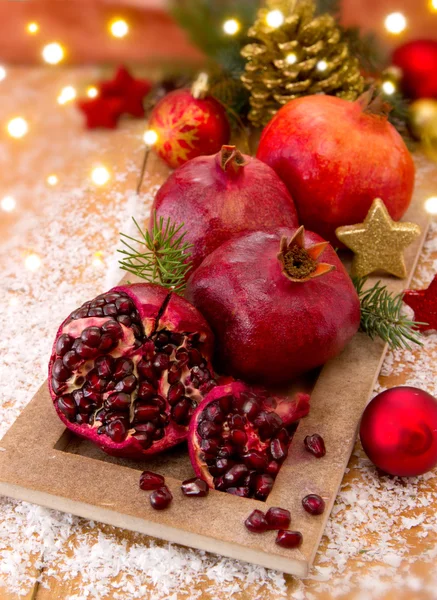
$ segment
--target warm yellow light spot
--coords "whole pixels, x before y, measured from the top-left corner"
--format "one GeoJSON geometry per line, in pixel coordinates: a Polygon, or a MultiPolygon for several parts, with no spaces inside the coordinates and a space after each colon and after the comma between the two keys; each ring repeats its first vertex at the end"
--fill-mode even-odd
{"type": "Polygon", "coordinates": [[[396,87],[392,81],[391,81],[388,80],[383,82],[381,87],[382,87],[383,92],[387,95],[393,95],[396,91],[396,87]]]}
{"type": "Polygon", "coordinates": [[[33,253],[31,253],[26,257],[25,262],[25,266],[28,270],[32,271],[36,271],[41,265],[41,259],[37,254],[33,253]]]}
{"type": "Polygon", "coordinates": [[[427,199],[425,203],[425,209],[428,213],[433,215],[437,215],[437,196],[432,196],[427,199]]]}
{"type": "Polygon", "coordinates": [[[92,181],[97,185],[102,186],[106,184],[109,180],[110,178],[110,174],[107,168],[103,166],[98,166],[100,167],[96,167],[92,170],[91,177],[92,181]]]}
{"type": "Polygon", "coordinates": [[[284,17],[283,13],[279,10],[271,10],[266,16],[266,22],[269,27],[273,28],[277,28],[281,26],[284,22],[284,17]]]}
{"type": "Polygon", "coordinates": [[[9,300],[9,305],[14,307],[18,305],[18,298],[14,296],[12,296],[9,300]]]}
{"type": "Polygon", "coordinates": [[[430,0],[429,5],[431,11],[433,12],[437,12],[437,0],[430,0]]]}
{"type": "Polygon", "coordinates": [[[56,174],[52,174],[48,176],[46,180],[48,185],[53,186],[57,185],[57,184],[59,180],[56,174]]]}
{"type": "Polygon", "coordinates": [[[15,199],[11,196],[5,196],[1,201],[0,205],[1,205],[2,210],[6,212],[11,212],[15,209],[16,205],[16,203],[15,199]]]}
{"type": "Polygon", "coordinates": [[[42,56],[45,62],[53,65],[57,64],[63,60],[65,53],[63,48],[58,42],[53,42],[43,47],[42,56]]]}
{"type": "Polygon", "coordinates": [[[77,95],[76,89],[72,86],[67,86],[63,88],[62,89],[57,99],[58,103],[62,105],[63,105],[75,99],[77,95]]]}
{"type": "Polygon", "coordinates": [[[36,34],[39,30],[39,24],[36,22],[32,22],[28,23],[26,28],[28,33],[34,35],[32,34],[36,34]]]}
{"type": "Polygon", "coordinates": [[[291,53],[287,55],[285,59],[287,63],[287,64],[292,65],[296,63],[297,61],[297,55],[293,53],[291,53]]]}
{"type": "Polygon", "coordinates": [[[93,86],[91,86],[87,88],[87,96],[90,98],[94,98],[98,96],[98,92],[99,93],[97,88],[93,86]]]}
{"type": "Polygon", "coordinates": [[[114,37],[121,38],[125,37],[129,31],[129,27],[127,23],[124,19],[117,19],[113,21],[110,24],[109,28],[111,33],[114,37]]]}
{"type": "Polygon", "coordinates": [[[324,60],[320,60],[317,64],[316,67],[318,71],[322,72],[326,71],[328,67],[328,63],[324,60]]]}
{"type": "Polygon", "coordinates": [[[386,17],[384,22],[386,30],[390,33],[397,35],[401,33],[406,29],[407,23],[405,16],[400,12],[395,12],[390,14],[386,17]]]}
{"type": "Polygon", "coordinates": [[[151,129],[150,130],[146,130],[143,137],[144,142],[149,146],[152,146],[157,142],[158,138],[157,132],[151,129]]]}
{"type": "Polygon", "coordinates": [[[2,66],[0,66],[0,81],[3,81],[6,77],[6,73],[7,75],[6,69],[2,66]]]}
{"type": "Polygon", "coordinates": [[[103,256],[103,252],[99,251],[98,251],[94,253],[92,262],[92,266],[96,268],[100,268],[104,265],[103,256]]]}
{"type": "Polygon", "coordinates": [[[229,19],[224,22],[223,25],[223,30],[226,34],[231,35],[235,35],[240,29],[240,24],[237,20],[233,18],[234,19],[229,19]]]}
{"type": "Polygon", "coordinates": [[[8,122],[7,129],[10,136],[17,139],[21,138],[28,133],[28,123],[24,118],[20,117],[15,117],[8,122]]]}

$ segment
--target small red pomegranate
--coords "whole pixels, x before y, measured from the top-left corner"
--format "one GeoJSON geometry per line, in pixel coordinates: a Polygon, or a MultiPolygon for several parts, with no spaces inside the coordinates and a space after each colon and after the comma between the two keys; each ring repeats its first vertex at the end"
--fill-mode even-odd
{"type": "Polygon", "coordinates": [[[184,299],[157,285],[142,283],[117,287],[84,304],[67,318],[58,330],[49,365],[49,388],[56,411],[67,427],[75,433],[91,440],[109,454],[136,458],[162,451],[186,439],[188,430],[187,426],[197,404],[215,383],[209,362],[213,341],[212,333],[201,314],[184,299]]]}
{"type": "Polygon", "coordinates": [[[214,156],[205,156],[194,159],[173,173],[162,186],[156,196],[153,207],[156,211],[157,217],[170,218],[174,223],[185,223],[186,240],[194,245],[190,252],[194,270],[205,257],[224,242],[243,231],[264,230],[283,226],[294,227],[298,225],[297,216],[294,204],[283,183],[271,168],[258,160],[242,154],[233,146],[223,146],[220,152],[214,156]]]}
{"type": "Polygon", "coordinates": [[[239,381],[214,387],[198,406],[191,421],[188,442],[191,462],[197,476],[208,483],[209,487],[244,497],[252,497],[264,501],[269,494],[282,464],[286,458],[296,425],[296,421],[309,413],[309,395],[300,393],[291,398],[270,397],[265,390],[249,387],[239,381]]]}
{"type": "Polygon", "coordinates": [[[271,384],[287,383],[300,374],[321,365],[338,354],[357,331],[360,323],[360,302],[351,280],[333,249],[316,234],[300,229],[283,229],[277,233],[253,232],[228,241],[208,256],[190,278],[187,285],[186,296],[203,314],[216,334],[218,362],[225,372],[249,381],[271,384]]]}
{"type": "Polygon", "coordinates": [[[300,222],[308,229],[317,233],[337,246],[342,246],[335,236],[336,227],[363,222],[375,198],[382,198],[393,220],[399,220],[407,210],[412,196],[414,181],[414,164],[411,156],[401,137],[384,115],[372,114],[373,105],[364,106],[370,97],[353,102],[326,95],[314,95],[293,100],[280,109],[263,131],[256,157],[272,167],[285,183],[296,204],[300,222]]]}

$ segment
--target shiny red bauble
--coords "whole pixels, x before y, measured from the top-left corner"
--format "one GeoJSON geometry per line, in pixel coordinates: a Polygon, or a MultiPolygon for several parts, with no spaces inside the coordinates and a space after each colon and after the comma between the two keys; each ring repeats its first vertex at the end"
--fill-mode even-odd
{"type": "Polygon", "coordinates": [[[230,128],[225,109],[217,100],[210,96],[195,98],[188,88],[171,92],[157,103],[150,116],[148,126],[157,133],[157,141],[153,148],[157,153],[171,168],[175,168],[198,156],[214,154],[220,150],[221,146],[228,143],[230,136],[230,128]]]}
{"type": "Polygon", "coordinates": [[[393,220],[399,220],[408,208],[412,194],[414,182],[414,162],[402,138],[385,117],[374,113],[372,105],[364,106],[364,101],[351,102],[335,97],[324,95],[314,95],[292,100],[280,109],[263,131],[256,157],[271,166],[286,184],[297,208],[300,223],[336,246],[342,246],[336,238],[335,231],[337,227],[363,222],[375,198],[382,198],[393,220]]]}
{"type": "Polygon", "coordinates": [[[437,464],[437,400],[425,391],[413,387],[406,386],[392,388],[377,395],[369,404],[364,411],[360,427],[360,436],[362,445],[367,455],[374,464],[382,470],[392,475],[405,476],[418,476],[434,468],[437,464]]]}
{"type": "Polygon", "coordinates": [[[405,94],[412,98],[437,98],[437,40],[413,40],[399,47],[393,52],[392,63],[401,69],[402,73],[401,82],[402,87],[405,94]]]}

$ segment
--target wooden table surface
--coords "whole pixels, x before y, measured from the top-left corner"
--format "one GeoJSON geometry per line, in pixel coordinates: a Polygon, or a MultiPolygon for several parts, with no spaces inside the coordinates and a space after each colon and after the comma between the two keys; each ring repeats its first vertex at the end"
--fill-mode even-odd
{"type": "MultiPolygon", "coordinates": [[[[146,219],[152,196],[148,191],[164,179],[168,171],[157,159],[152,158],[142,197],[136,200],[133,193],[143,150],[141,139],[145,126],[144,121],[124,120],[116,131],[85,132],[80,116],[72,105],[59,106],[55,99],[63,86],[71,84],[81,91],[96,79],[97,71],[90,68],[64,70],[13,68],[0,85],[0,196],[13,195],[17,202],[17,209],[9,213],[2,212],[0,223],[1,271],[8,274],[3,282],[2,299],[23,292],[36,307],[41,305],[42,278],[59,280],[70,292],[58,314],[65,314],[78,303],[69,287],[74,283],[90,297],[114,283],[119,275],[113,265],[119,229],[127,226],[129,212],[146,219]],[[20,272],[20,290],[12,289],[12,276],[8,270],[11,261],[21,256],[23,261],[30,252],[35,252],[42,258],[39,272],[20,272]],[[5,125],[14,116],[24,116],[29,122],[29,133],[20,141],[6,136],[5,125]],[[103,164],[111,171],[111,181],[98,189],[90,182],[90,170],[96,164],[103,164]],[[56,237],[51,230],[54,223],[63,230],[59,252],[60,265],[56,263],[56,237]],[[45,179],[54,172],[59,178],[58,186],[50,189],[45,179]],[[95,215],[101,222],[101,229],[89,230],[89,217],[95,215]],[[72,247],[66,248],[66,230],[71,232],[72,247]],[[76,254],[78,267],[72,270],[76,254]]],[[[272,587],[252,583],[233,594],[232,598],[273,600],[281,597],[315,600],[326,600],[334,597],[347,599],[422,600],[437,598],[437,574],[434,562],[437,551],[437,475],[402,481],[380,475],[369,464],[357,443],[310,578],[303,583],[287,576],[282,597],[272,587]]],[[[83,520],[61,547],[52,562],[44,565],[41,574],[36,558],[26,566],[26,576],[39,575],[42,582],[27,588],[24,598],[42,600],[82,598],[84,581],[81,573],[66,572],[62,566],[64,557],[72,552],[77,538],[86,533],[90,542],[102,532],[123,543],[151,544],[148,538],[83,520]]],[[[378,383],[382,387],[419,382],[424,389],[436,394],[437,357],[437,335],[426,336],[424,348],[408,352],[390,353],[378,383]]],[[[22,399],[12,411],[13,400],[4,403],[3,433],[43,379],[47,356],[33,357],[33,376],[21,382],[22,399]]],[[[437,229],[432,225],[424,253],[418,267],[415,282],[419,287],[428,283],[437,264],[437,229]]],[[[417,185],[422,200],[437,193],[437,167],[417,155],[418,173],[417,185]]],[[[180,589],[180,595],[167,598],[191,597],[194,589],[201,599],[230,597],[211,590],[212,583],[206,573],[180,589]]],[[[8,577],[3,574],[0,600],[18,599],[17,591],[8,589],[8,577]]],[[[98,597],[104,600],[111,598],[133,598],[138,596],[119,590],[98,597]]],[[[141,597],[161,599],[151,583],[141,597]]],[[[53,337],[58,319],[54,313],[53,322],[44,329],[53,337]]],[[[27,331],[23,340],[31,343],[31,331],[27,331]]],[[[0,529],[8,525],[0,513],[0,529]]],[[[3,557],[8,552],[3,543],[3,557]]],[[[115,590],[120,574],[114,580],[115,590]]]]}

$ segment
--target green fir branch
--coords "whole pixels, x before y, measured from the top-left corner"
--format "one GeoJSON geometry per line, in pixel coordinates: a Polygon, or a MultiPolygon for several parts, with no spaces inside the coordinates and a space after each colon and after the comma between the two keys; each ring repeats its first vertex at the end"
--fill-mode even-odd
{"type": "Polygon", "coordinates": [[[409,342],[422,346],[419,335],[414,328],[421,323],[410,320],[406,315],[402,314],[403,297],[402,293],[395,295],[387,290],[386,286],[382,285],[381,281],[376,282],[374,286],[364,290],[367,277],[364,278],[353,278],[354,285],[360,299],[361,313],[360,330],[364,332],[372,339],[378,337],[388,344],[391,349],[411,349],[409,342]]]}
{"type": "Polygon", "coordinates": [[[119,262],[121,269],[131,273],[149,282],[158,284],[177,293],[184,292],[186,281],[186,276],[192,265],[189,251],[193,245],[184,241],[186,231],[182,232],[183,224],[178,226],[172,223],[170,219],[158,218],[154,211],[152,232],[143,232],[137,221],[133,218],[134,223],[139,233],[139,239],[120,232],[120,240],[124,248],[117,251],[124,256],[119,262]]]}

